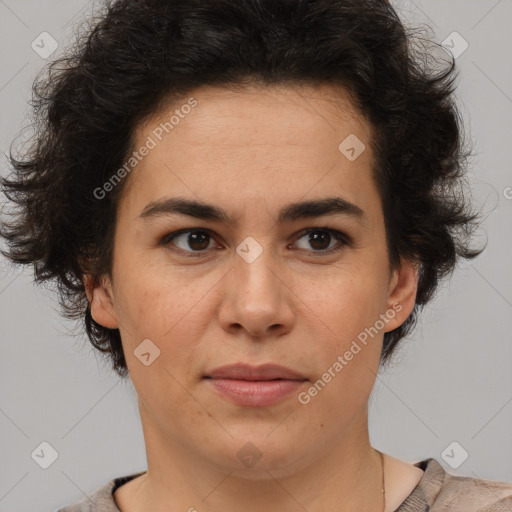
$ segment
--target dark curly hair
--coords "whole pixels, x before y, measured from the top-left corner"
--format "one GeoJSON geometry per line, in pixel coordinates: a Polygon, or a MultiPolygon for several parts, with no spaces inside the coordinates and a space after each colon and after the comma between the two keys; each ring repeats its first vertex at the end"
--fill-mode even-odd
{"type": "Polygon", "coordinates": [[[65,317],[83,319],[91,344],[111,358],[112,367],[121,377],[128,375],[119,330],[102,327],[92,319],[83,277],[87,273],[96,283],[103,274],[110,275],[117,204],[126,179],[102,200],[93,194],[122,164],[132,151],[134,128],[165,103],[206,85],[240,87],[247,83],[297,85],[333,84],[342,86],[374,130],[375,178],[383,204],[390,268],[398,268],[403,258],[419,265],[419,280],[415,307],[403,325],[385,334],[381,365],[389,359],[397,344],[415,326],[419,310],[434,296],[439,280],[454,271],[457,257],[474,258],[483,250],[468,247],[478,214],[471,211],[460,187],[470,154],[454,96],[456,76],[455,61],[438,45],[429,45],[418,29],[406,29],[387,0],[119,0],[105,4],[66,55],[49,64],[33,84],[34,134],[31,144],[16,159],[10,151],[13,174],[2,182],[3,191],[15,207],[0,229],[9,246],[2,253],[15,263],[33,264],[36,282],[55,281],[65,317]],[[440,66],[435,51],[446,56],[440,66]]]}

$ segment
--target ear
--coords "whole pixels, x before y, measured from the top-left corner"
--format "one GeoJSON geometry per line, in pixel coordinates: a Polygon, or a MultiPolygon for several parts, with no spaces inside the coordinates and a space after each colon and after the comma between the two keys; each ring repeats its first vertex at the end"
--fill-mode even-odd
{"type": "Polygon", "coordinates": [[[407,260],[402,260],[400,268],[393,271],[390,278],[387,305],[388,311],[394,311],[396,315],[386,323],[385,332],[393,330],[400,326],[407,318],[414,308],[416,299],[418,283],[418,263],[407,260]]]}
{"type": "Polygon", "coordinates": [[[90,275],[83,275],[87,297],[90,305],[91,313],[92,318],[99,324],[106,328],[115,329],[119,327],[114,307],[112,285],[108,276],[102,276],[99,283],[95,283],[90,275]]]}

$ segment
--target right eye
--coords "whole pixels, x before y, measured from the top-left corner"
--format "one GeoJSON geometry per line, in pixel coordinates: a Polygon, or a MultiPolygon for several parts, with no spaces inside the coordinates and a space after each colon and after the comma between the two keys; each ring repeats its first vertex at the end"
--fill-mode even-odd
{"type": "Polygon", "coordinates": [[[161,241],[161,244],[166,246],[173,245],[181,251],[188,253],[187,256],[201,256],[206,253],[210,245],[213,240],[212,236],[208,230],[195,228],[197,229],[185,229],[170,233],[164,236],[161,241]]]}

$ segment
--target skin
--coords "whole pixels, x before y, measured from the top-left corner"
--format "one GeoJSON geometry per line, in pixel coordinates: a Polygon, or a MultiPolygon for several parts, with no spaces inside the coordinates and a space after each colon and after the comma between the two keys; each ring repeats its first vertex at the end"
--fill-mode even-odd
{"type": "MultiPolygon", "coordinates": [[[[138,164],[130,175],[119,204],[112,273],[87,290],[94,320],[108,328],[119,328],[131,379],[137,394],[147,453],[148,472],[117,489],[114,498],[122,512],[186,510],[235,512],[243,505],[245,512],[260,511],[382,510],[380,455],[370,445],[368,426],[368,402],[378,371],[384,333],[401,325],[413,309],[418,279],[417,268],[409,261],[391,272],[387,255],[382,204],[371,171],[373,160],[371,127],[341,90],[328,85],[295,87],[253,85],[241,91],[204,86],[189,95],[199,102],[138,164]],[[306,406],[298,401],[296,392],[279,403],[266,407],[246,407],[234,404],[215,392],[203,376],[214,368],[239,361],[255,364],[274,362],[298,371],[307,378],[298,391],[307,391],[349,348],[358,335],[391,309],[396,314],[306,406]],[[140,218],[141,212],[152,202],[173,197],[197,200],[220,207],[239,219],[235,224],[174,214],[140,218]],[[339,213],[278,223],[278,211],[289,203],[337,196],[358,206],[364,213],[364,219],[339,213]],[[161,245],[163,236],[184,228],[209,230],[211,237],[201,241],[202,256],[186,257],[200,245],[187,243],[187,234],[161,245]],[[355,161],[350,161],[338,150],[339,143],[354,133],[367,147],[355,161]],[[235,250],[247,236],[255,238],[263,252],[249,264],[235,250]],[[160,349],[160,355],[147,367],[133,353],[146,338],[160,349]],[[244,466],[236,455],[247,442],[253,443],[263,457],[251,467],[244,466]],[[352,243],[344,246],[324,233],[327,227],[350,236],[352,243]],[[304,230],[323,227],[324,242],[313,244],[304,230]],[[325,253],[335,246],[340,251],[325,253]]],[[[394,511],[421,478],[422,470],[386,455],[386,510],[394,511]]],[[[164,107],[136,128],[133,147],[140,148],[160,122],[167,120],[185,101],[164,107]]]]}

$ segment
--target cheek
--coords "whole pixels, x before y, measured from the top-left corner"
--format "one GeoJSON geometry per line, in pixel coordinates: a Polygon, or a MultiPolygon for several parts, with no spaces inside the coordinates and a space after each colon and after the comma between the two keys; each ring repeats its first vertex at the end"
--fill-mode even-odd
{"type": "Polygon", "coordinates": [[[136,275],[128,273],[121,278],[121,284],[116,287],[115,304],[117,316],[122,318],[121,329],[123,335],[123,341],[127,341],[131,344],[138,343],[141,339],[148,338],[157,340],[172,316],[173,301],[169,298],[172,294],[167,293],[158,283],[153,282],[140,273],[136,275]]]}
{"type": "Polygon", "coordinates": [[[363,269],[352,267],[350,271],[332,274],[323,292],[314,294],[309,297],[311,310],[318,313],[319,327],[317,338],[321,340],[315,353],[318,386],[318,398],[313,398],[311,404],[316,414],[321,415],[324,408],[333,410],[334,425],[342,423],[363,405],[371,392],[378,367],[382,345],[383,333],[371,330],[383,311],[385,297],[382,290],[383,284],[382,276],[377,272],[371,272],[367,265],[363,269]]]}
{"type": "Polygon", "coordinates": [[[314,357],[318,363],[316,367],[317,373],[310,389],[315,397],[311,399],[312,415],[323,416],[327,410],[332,418],[327,422],[334,428],[341,427],[365,404],[372,390],[378,368],[382,346],[383,332],[374,333],[371,328],[379,317],[380,310],[375,303],[375,289],[371,286],[365,288],[354,283],[353,289],[347,286],[344,291],[330,294],[331,299],[320,307],[322,319],[330,329],[322,329],[323,336],[314,357]]]}
{"type": "Polygon", "coordinates": [[[177,292],[181,285],[177,280],[171,278],[170,273],[150,260],[147,255],[128,250],[127,244],[120,245],[116,248],[115,273],[114,277],[116,313],[123,318],[123,325],[128,334],[137,333],[137,337],[159,338],[164,328],[171,320],[174,315],[173,311],[179,303],[183,303],[183,294],[177,292]]]}
{"type": "Polygon", "coordinates": [[[211,291],[219,280],[218,276],[210,275],[195,277],[189,272],[172,267],[134,259],[132,262],[125,262],[125,266],[118,272],[115,301],[117,316],[122,318],[121,329],[123,344],[127,351],[133,351],[144,339],[149,339],[161,349],[159,360],[170,368],[176,368],[179,360],[183,364],[185,359],[194,351],[211,319],[211,291]]]}
{"type": "Polygon", "coordinates": [[[325,281],[322,292],[309,293],[308,304],[312,305],[311,309],[318,313],[318,317],[330,328],[329,332],[338,341],[340,349],[348,340],[356,337],[361,331],[374,324],[385,305],[385,295],[383,291],[385,284],[381,275],[373,271],[368,267],[361,268],[351,267],[350,269],[331,273],[325,281]]]}

